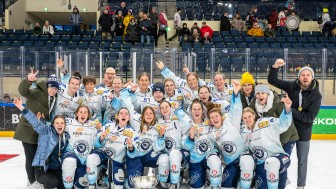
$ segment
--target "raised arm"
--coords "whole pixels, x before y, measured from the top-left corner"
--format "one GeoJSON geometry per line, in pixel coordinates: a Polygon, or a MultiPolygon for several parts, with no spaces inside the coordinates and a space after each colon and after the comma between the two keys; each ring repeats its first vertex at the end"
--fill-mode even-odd
{"type": "Polygon", "coordinates": [[[287,92],[286,94],[287,95],[280,100],[284,103],[285,107],[278,120],[277,124],[275,126],[277,130],[281,133],[285,132],[290,126],[292,122],[292,113],[291,108],[292,102],[288,96],[287,92]]]}
{"type": "Polygon", "coordinates": [[[283,59],[277,59],[274,64],[271,68],[269,73],[268,76],[268,83],[278,88],[283,90],[288,91],[288,87],[292,84],[292,82],[279,79],[277,73],[278,75],[278,72],[279,68],[285,65],[285,63],[283,59]]]}
{"type": "Polygon", "coordinates": [[[30,88],[33,82],[34,82],[38,79],[36,77],[38,73],[38,71],[34,72],[32,68],[31,71],[28,75],[26,79],[22,80],[18,88],[19,93],[24,97],[29,98],[27,97],[33,98],[38,96],[39,91],[30,88]]]}
{"type": "Polygon", "coordinates": [[[229,113],[228,118],[231,123],[236,127],[240,128],[241,119],[242,115],[242,111],[243,109],[240,94],[241,85],[240,84],[238,81],[234,80],[233,82],[233,86],[234,92],[232,96],[231,104],[229,113]]]}

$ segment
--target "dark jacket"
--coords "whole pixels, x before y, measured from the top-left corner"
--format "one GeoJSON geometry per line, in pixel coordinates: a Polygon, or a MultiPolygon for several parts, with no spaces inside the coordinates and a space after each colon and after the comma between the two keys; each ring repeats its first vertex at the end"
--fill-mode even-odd
{"type": "Polygon", "coordinates": [[[47,122],[42,121],[37,118],[33,112],[25,108],[22,112],[23,116],[27,119],[34,129],[39,135],[38,140],[38,146],[32,165],[35,167],[43,167],[45,172],[49,169],[61,169],[61,163],[59,160],[61,156],[65,151],[70,137],[67,132],[60,136],[56,131],[54,126],[47,122]]]}
{"type": "Polygon", "coordinates": [[[127,36],[129,41],[137,41],[138,39],[138,25],[136,23],[133,25],[130,23],[127,28],[127,36]]]}
{"type": "Polygon", "coordinates": [[[73,26],[80,26],[80,25],[83,21],[82,22],[82,18],[79,13],[74,13],[70,15],[70,17],[69,22],[72,23],[73,26]]]}
{"type": "Polygon", "coordinates": [[[223,15],[220,17],[220,31],[230,31],[231,29],[231,24],[229,18],[223,15]]]}
{"type": "Polygon", "coordinates": [[[115,27],[114,31],[117,37],[118,36],[122,36],[124,33],[124,29],[123,18],[121,17],[116,17],[115,20],[115,27]]]}
{"type": "MultiPolygon", "coordinates": [[[[31,110],[34,114],[41,112],[41,114],[44,114],[46,120],[49,121],[48,93],[47,88],[45,80],[38,80],[34,83],[36,83],[36,88],[31,88],[31,86],[33,82],[31,82],[26,79],[24,79],[20,84],[18,88],[20,95],[26,98],[27,98],[26,107],[26,108],[31,110]]],[[[25,116],[21,116],[17,127],[14,135],[14,139],[16,139],[26,143],[33,144],[37,144],[38,135],[30,124],[24,117],[25,116]]]]}
{"type": "MultiPolygon", "coordinates": [[[[274,91],[272,91],[274,96],[272,108],[266,112],[263,112],[262,116],[257,113],[255,105],[256,101],[256,97],[253,97],[253,99],[249,107],[253,109],[257,114],[257,119],[261,117],[276,117],[276,118],[280,117],[280,116],[283,111],[285,107],[283,103],[281,102],[279,96],[277,95],[279,94],[274,91]]],[[[293,121],[291,125],[288,129],[288,130],[281,134],[280,135],[280,140],[282,145],[286,144],[286,143],[299,140],[298,132],[297,131],[295,127],[294,123],[293,121]]]]}
{"type": "MultiPolygon", "coordinates": [[[[251,103],[248,103],[247,99],[245,98],[247,97],[245,94],[244,96],[244,91],[243,93],[241,88],[241,95],[240,94],[242,105],[243,105],[243,109],[247,107],[249,107],[249,104],[251,103]]],[[[253,86],[253,89],[252,94],[249,98],[248,96],[249,101],[250,102],[253,100],[254,94],[254,87],[256,86],[253,86]]]]}
{"type": "Polygon", "coordinates": [[[41,27],[37,27],[35,26],[33,30],[33,33],[36,35],[41,35],[42,33],[42,28],[41,27]]]}
{"type": "Polygon", "coordinates": [[[140,26],[140,35],[150,35],[151,33],[151,21],[147,19],[148,20],[144,20],[140,21],[139,28],[140,26]],[[145,29],[142,28],[144,27],[145,29]]]}
{"type": "Polygon", "coordinates": [[[302,111],[298,111],[299,105],[299,94],[301,89],[300,84],[298,78],[292,81],[288,81],[279,79],[277,75],[278,69],[271,67],[268,77],[268,83],[286,92],[292,101],[292,111],[294,123],[298,132],[300,141],[309,141],[311,138],[313,122],[317,115],[320,109],[322,96],[319,90],[319,84],[317,80],[313,79],[311,85],[308,89],[302,91],[302,111]]]}
{"type": "Polygon", "coordinates": [[[102,27],[102,31],[105,32],[111,32],[111,27],[113,24],[114,23],[111,15],[103,13],[100,17],[98,21],[98,22],[102,27]]]}

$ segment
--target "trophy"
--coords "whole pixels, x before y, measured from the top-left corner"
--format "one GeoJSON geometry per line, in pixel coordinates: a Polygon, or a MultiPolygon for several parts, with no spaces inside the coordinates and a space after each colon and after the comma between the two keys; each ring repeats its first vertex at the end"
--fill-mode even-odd
{"type": "Polygon", "coordinates": [[[133,178],[133,182],[136,188],[139,189],[150,189],[155,186],[157,185],[158,181],[156,177],[154,176],[138,176],[133,178]]]}

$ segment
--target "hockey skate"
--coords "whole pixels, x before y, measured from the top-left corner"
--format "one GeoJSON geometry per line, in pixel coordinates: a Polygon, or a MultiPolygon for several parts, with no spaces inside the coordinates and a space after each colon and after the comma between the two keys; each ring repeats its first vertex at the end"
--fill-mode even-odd
{"type": "Polygon", "coordinates": [[[156,187],[158,189],[168,189],[167,183],[165,183],[159,182],[156,187]]]}
{"type": "Polygon", "coordinates": [[[220,189],[220,187],[215,186],[211,186],[211,189],[220,189]]]}
{"type": "Polygon", "coordinates": [[[96,185],[94,184],[95,185],[90,185],[89,184],[88,189],[96,189],[96,185]]]}
{"type": "Polygon", "coordinates": [[[171,184],[169,189],[178,189],[178,186],[175,184],[171,184]]]}

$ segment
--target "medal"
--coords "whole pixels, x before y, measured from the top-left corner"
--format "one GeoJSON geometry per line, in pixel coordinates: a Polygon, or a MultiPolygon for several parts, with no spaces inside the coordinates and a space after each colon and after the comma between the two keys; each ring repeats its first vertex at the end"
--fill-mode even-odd
{"type": "Polygon", "coordinates": [[[300,107],[302,106],[298,107],[298,109],[301,113],[302,110],[302,107],[300,107]]]}

